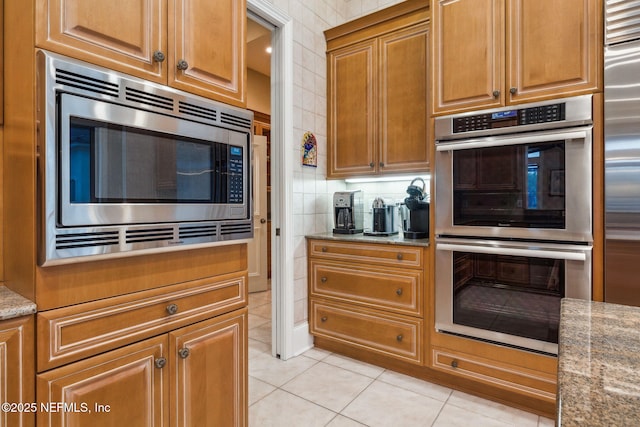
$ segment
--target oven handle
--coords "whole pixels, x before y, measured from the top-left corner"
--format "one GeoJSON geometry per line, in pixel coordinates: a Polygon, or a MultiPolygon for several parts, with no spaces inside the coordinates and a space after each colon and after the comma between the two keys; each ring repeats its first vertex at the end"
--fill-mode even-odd
{"type": "Polygon", "coordinates": [[[551,258],[575,261],[580,261],[584,262],[587,258],[585,252],[569,252],[553,250],[539,249],[523,249],[523,248],[478,246],[459,244],[436,243],[436,249],[443,250],[489,254],[517,256],[544,258],[551,258]]]}
{"type": "Polygon", "coordinates": [[[515,136],[504,138],[473,139],[464,141],[452,142],[436,142],[436,151],[449,151],[467,149],[481,148],[534,143],[547,142],[556,141],[560,139],[568,140],[573,139],[578,139],[586,140],[592,128],[586,130],[562,132],[551,132],[543,134],[539,134],[522,136],[515,136]]]}

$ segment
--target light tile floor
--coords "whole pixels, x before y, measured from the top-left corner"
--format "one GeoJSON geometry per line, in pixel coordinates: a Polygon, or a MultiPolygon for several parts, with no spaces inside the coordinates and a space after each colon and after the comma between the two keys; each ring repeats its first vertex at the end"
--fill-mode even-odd
{"type": "Polygon", "coordinates": [[[309,427],[316,426],[339,427],[419,427],[423,426],[444,427],[456,426],[493,427],[513,426],[524,427],[554,426],[554,421],[520,410],[407,376],[382,368],[319,349],[311,349],[297,357],[284,361],[271,357],[271,292],[267,291],[249,294],[249,427],[309,427]]]}

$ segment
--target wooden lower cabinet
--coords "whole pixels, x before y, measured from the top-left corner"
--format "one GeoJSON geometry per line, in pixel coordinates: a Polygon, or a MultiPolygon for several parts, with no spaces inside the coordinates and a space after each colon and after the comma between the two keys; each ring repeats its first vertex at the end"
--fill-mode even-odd
{"type": "Polygon", "coordinates": [[[427,275],[426,263],[428,248],[419,246],[316,240],[308,239],[309,262],[309,310],[310,332],[317,338],[386,358],[415,365],[422,365],[424,361],[424,288],[427,275]]]}
{"type": "Polygon", "coordinates": [[[39,405],[52,405],[48,410],[39,410],[37,420],[39,426],[139,426],[143,427],[162,426],[247,426],[247,310],[244,308],[164,334],[39,374],[37,378],[37,400],[39,405]]]}
{"type": "MultiPolygon", "coordinates": [[[[34,343],[33,339],[34,323],[34,316],[24,316],[18,318],[0,321],[0,403],[20,404],[34,402],[35,393],[34,388],[34,343]]],[[[29,411],[21,410],[17,407],[0,411],[0,427],[20,426],[25,427],[33,426],[35,422],[35,411],[29,411]]]]}

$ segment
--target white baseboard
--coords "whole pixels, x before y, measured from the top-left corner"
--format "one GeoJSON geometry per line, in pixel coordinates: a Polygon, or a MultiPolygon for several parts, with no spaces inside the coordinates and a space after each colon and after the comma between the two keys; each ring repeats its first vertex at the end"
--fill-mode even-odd
{"type": "Polygon", "coordinates": [[[293,352],[295,356],[299,355],[308,350],[314,346],[313,341],[313,336],[309,334],[309,326],[307,321],[298,325],[294,326],[293,341],[293,352]]]}

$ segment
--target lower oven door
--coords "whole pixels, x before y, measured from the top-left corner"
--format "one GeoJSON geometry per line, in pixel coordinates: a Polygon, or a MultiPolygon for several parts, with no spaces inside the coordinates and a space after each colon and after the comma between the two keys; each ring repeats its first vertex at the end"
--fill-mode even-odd
{"type": "Polygon", "coordinates": [[[591,299],[591,258],[592,247],[588,245],[456,239],[437,239],[436,244],[436,305],[435,310],[436,330],[515,347],[557,355],[561,298],[565,297],[581,299],[591,299]]]}

